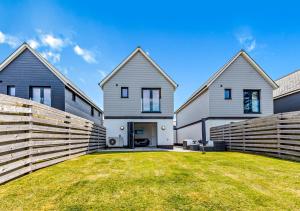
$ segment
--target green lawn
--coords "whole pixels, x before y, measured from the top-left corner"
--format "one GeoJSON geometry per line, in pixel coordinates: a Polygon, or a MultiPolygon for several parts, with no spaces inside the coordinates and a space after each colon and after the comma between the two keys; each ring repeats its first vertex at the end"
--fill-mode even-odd
{"type": "Polygon", "coordinates": [[[164,152],[140,152],[138,153],[103,153],[87,155],[40,170],[0,186],[0,210],[146,210],[174,210],[178,209],[185,210],[300,210],[300,163],[292,162],[260,156],[238,153],[225,152],[219,153],[208,153],[204,155],[200,153],[164,152]]]}

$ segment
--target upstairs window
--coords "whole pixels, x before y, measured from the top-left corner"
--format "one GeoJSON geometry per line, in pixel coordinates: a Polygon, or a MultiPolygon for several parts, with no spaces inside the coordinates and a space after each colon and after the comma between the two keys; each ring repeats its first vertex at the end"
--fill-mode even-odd
{"type": "Polygon", "coordinates": [[[15,96],[15,90],[16,92],[15,86],[7,86],[7,95],[14,96],[15,96]]]}
{"type": "Polygon", "coordinates": [[[149,113],[159,113],[160,111],[160,106],[161,90],[157,88],[143,88],[142,91],[142,112],[149,113]]]}
{"type": "Polygon", "coordinates": [[[76,95],[73,91],[72,94],[72,101],[76,102],[74,101],[76,101],[76,95]]]}
{"type": "Polygon", "coordinates": [[[41,103],[46,105],[51,106],[51,88],[49,87],[30,87],[30,99],[36,102],[41,103]]]}
{"type": "Polygon", "coordinates": [[[129,92],[128,87],[121,87],[121,98],[128,98],[129,96],[129,92]]]}
{"type": "Polygon", "coordinates": [[[224,98],[225,100],[229,100],[232,99],[231,90],[232,89],[224,89],[224,98]]]}
{"type": "Polygon", "coordinates": [[[249,114],[254,113],[252,114],[259,113],[260,113],[260,90],[245,90],[243,91],[244,95],[244,113],[249,114]]]}
{"type": "Polygon", "coordinates": [[[94,116],[94,109],[95,108],[91,107],[91,116],[94,116]]]}

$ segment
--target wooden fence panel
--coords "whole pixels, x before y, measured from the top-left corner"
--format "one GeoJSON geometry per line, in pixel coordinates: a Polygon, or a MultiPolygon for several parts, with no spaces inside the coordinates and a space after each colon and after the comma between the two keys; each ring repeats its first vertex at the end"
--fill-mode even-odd
{"type": "Polygon", "coordinates": [[[18,98],[0,94],[0,184],[38,169],[52,165],[72,158],[96,151],[105,147],[106,134],[106,130],[102,125],[98,125],[93,122],[66,112],[61,111],[29,100],[18,98]]]}
{"type": "Polygon", "coordinates": [[[286,159],[300,161],[300,112],[289,112],[287,113],[276,114],[270,116],[259,118],[213,127],[210,130],[210,136],[212,141],[225,141],[227,149],[230,151],[238,151],[258,153],[264,154],[286,159]]]}

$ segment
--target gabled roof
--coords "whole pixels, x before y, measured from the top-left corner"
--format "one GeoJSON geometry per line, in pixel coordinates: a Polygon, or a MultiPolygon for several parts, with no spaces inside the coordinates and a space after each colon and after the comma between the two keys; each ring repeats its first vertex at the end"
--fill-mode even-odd
{"type": "Polygon", "coordinates": [[[251,66],[272,86],[273,90],[274,89],[278,88],[278,86],[264,71],[247,53],[243,50],[241,50],[230,60],[220,69],[207,80],[201,87],[197,89],[187,101],[179,108],[174,112],[177,113],[192,102],[199,96],[206,91],[209,86],[229,67],[239,56],[241,56],[247,61],[248,61],[251,66]]]}
{"type": "Polygon", "coordinates": [[[300,90],[300,70],[295,71],[277,80],[276,81],[276,82],[279,86],[279,88],[273,91],[273,95],[274,99],[275,99],[299,92],[300,90]]]}
{"type": "Polygon", "coordinates": [[[67,87],[79,96],[85,100],[101,112],[103,112],[88,96],[75,85],[61,73],[51,64],[43,57],[36,51],[30,47],[27,43],[23,43],[17,50],[12,53],[9,57],[4,60],[2,64],[0,64],[0,71],[1,71],[12,62],[16,58],[27,49],[41,61],[61,82],[67,87]]]}
{"type": "Polygon", "coordinates": [[[108,82],[125,64],[139,52],[157,69],[163,76],[167,80],[175,87],[173,88],[177,88],[178,85],[177,85],[175,81],[162,70],[147,54],[143,51],[141,47],[138,47],[124,60],[109,74],[99,83],[99,86],[102,88],[106,82],[108,82]]]}

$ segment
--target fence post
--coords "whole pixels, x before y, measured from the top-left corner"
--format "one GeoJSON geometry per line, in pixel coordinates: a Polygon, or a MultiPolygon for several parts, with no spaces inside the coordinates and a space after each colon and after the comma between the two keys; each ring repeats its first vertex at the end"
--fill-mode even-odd
{"type": "Polygon", "coordinates": [[[33,113],[32,109],[33,111],[33,106],[31,105],[27,106],[30,108],[29,119],[29,137],[28,141],[29,149],[29,165],[30,169],[29,173],[31,173],[33,170],[32,164],[33,162],[32,155],[33,157],[33,142],[32,138],[33,128],[33,114],[31,113],[33,113]]]}
{"type": "Polygon", "coordinates": [[[231,124],[228,125],[229,129],[228,131],[229,139],[229,151],[231,151],[231,146],[232,148],[231,143],[231,124]]]}
{"type": "Polygon", "coordinates": [[[98,146],[97,149],[98,147],[97,151],[101,150],[100,149],[100,126],[97,131],[98,142],[98,146]]]}
{"type": "Polygon", "coordinates": [[[282,115],[281,112],[278,116],[277,114],[276,128],[277,126],[277,151],[278,157],[281,157],[281,151],[280,144],[281,140],[280,133],[281,133],[280,128],[280,120],[282,119],[282,115]]]}
{"type": "MultiPolygon", "coordinates": [[[[71,133],[70,122],[69,120],[67,124],[68,124],[67,130],[68,128],[68,144],[67,142],[68,146],[68,157],[70,160],[71,154],[71,133]]],[[[71,117],[67,116],[66,116],[67,120],[68,118],[71,119],[71,117]]]]}
{"type": "Polygon", "coordinates": [[[242,131],[243,145],[243,152],[245,152],[245,127],[246,123],[244,122],[243,121],[242,127],[242,131]]]}
{"type": "Polygon", "coordinates": [[[224,129],[225,131],[224,126],[223,124],[222,129],[222,139],[225,143],[226,150],[227,148],[227,143],[225,139],[225,136],[224,129]]]}
{"type": "MultiPolygon", "coordinates": [[[[90,149],[91,139],[92,130],[91,129],[89,136],[88,141],[89,139],[88,144],[87,150],[86,154],[89,154],[90,153],[90,149]]],[[[85,122],[85,127],[88,128],[88,126],[89,122],[85,122]]]]}

